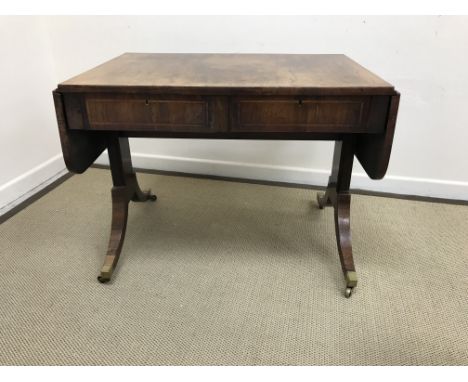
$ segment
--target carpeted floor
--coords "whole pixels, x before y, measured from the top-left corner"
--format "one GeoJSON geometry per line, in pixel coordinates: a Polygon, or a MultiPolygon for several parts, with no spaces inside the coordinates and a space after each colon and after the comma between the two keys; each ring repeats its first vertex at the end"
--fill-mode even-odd
{"type": "Polygon", "coordinates": [[[105,170],[92,169],[83,175],[73,177],[4,223],[0,227],[0,364],[29,365],[325,365],[468,365],[468,207],[364,196],[352,196],[352,229],[355,258],[360,284],[350,300],[343,297],[344,286],[336,247],[332,209],[318,210],[315,203],[315,191],[308,190],[159,175],[138,174],[142,188],[151,187],[159,197],[156,203],[131,204],[127,235],[119,265],[112,284],[98,284],[96,277],[105,254],[110,226],[110,173],[105,170]]]}

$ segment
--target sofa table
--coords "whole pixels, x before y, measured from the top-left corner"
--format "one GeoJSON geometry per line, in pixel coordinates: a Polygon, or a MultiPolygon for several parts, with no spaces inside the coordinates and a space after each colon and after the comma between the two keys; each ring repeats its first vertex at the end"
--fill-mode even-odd
{"type": "Polygon", "coordinates": [[[103,283],[110,280],[120,255],[125,234],[129,202],[156,201],[156,196],[149,191],[143,192],[140,188],[132,165],[128,137],[275,140],[335,140],[332,170],[326,192],[317,196],[318,208],[332,206],[334,211],[337,246],[346,283],[345,296],[350,297],[358,282],[353,260],[350,229],[350,183],[354,156],[356,156],[371,179],[381,179],[385,174],[390,156],[399,102],[399,93],[389,84],[344,55],[266,54],[162,54],[126,53],[82,74],[59,84],[53,94],[63,155],[67,168],[73,173],[83,173],[104,150],[108,150],[113,183],[112,194],[112,222],[109,246],[98,280],[103,283]]]}

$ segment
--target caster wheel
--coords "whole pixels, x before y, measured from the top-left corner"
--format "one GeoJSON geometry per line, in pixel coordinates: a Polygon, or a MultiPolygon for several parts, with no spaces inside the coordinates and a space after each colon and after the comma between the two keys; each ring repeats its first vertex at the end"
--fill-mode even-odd
{"type": "Polygon", "coordinates": [[[345,291],[345,296],[346,298],[350,298],[353,292],[353,288],[351,287],[347,287],[345,291]]]}
{"type": "Polygon", "coordinates": [[[149,195],[148,199],[151,201],[155,201],[157,200],[157,196],[153,194],[149,195]]]}
{"type": "Polygon", "coordinates": [[[100,283],[106,283],[110,281],[110,278],[102,277],[103,276],[98,276],[97,279],[100,283]]]}
{"type": "Polygon", "coordinates": [[[323,209],[324,207],[322,203],[322,198],[324,197],[324,193],[317,193],[316,196],[316,198],[318,206],[319,209],[323,209]]]}

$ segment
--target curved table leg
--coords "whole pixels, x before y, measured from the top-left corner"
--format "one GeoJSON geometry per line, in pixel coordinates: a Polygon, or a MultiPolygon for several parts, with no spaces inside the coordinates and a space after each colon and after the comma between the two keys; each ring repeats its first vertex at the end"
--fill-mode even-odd
{"type": "Polygon", "coordinates": [[[322,209],[329,206],[333,206],[332,199],[333,195],[332,188],[329,186],[325,192],[321,192],[317,193],[317,203],[319,208],[322,209]]]}
{"type": "Polygon", "coordinates": [[[346,283],[345,296],[350,298],[357,284],[357,275],[354,264],[352,250],[350,224],[350,206],[351,196],[349,192],[355,145],[354,137],[350,137],[342,141],[336,142],[333,160],[333,169],[326,192],[317,194],[317,202],[320,209],[329,206],[334,206],[335,226],[336,240],[342,269],[346,283]]]}
{"type": "Polygon", "coordinates": [[[335,226],[337,245],[339,253],[342,270],[346,281],[345,297],[350,297],[357,284],[357,275],[355,269],[352,250],[350,223],[350,204],[351,198],[350,194],[338,194],[336,200],[334,215],[335,217],[335,226]]]}
{"type": "Polygon", "coordinates": [[[131,196],[131,200],[135,202],[144,202],[149,200],[154,201],[158,200],[156,195],[152,193],[150,189],[145,191],[141,190],[136,177],[136,174],[132,173],[133,174],[129,174],[127,181],[129,185],[129,186],[133,191],[133,195],[131,196]]]}
{"type": "Polygon", "coordinates": [[[120,256],[125,236],[128,214],[128,205],[130,200],[135,202],[156,201],[157,197],[149,191],[142,191],[138,183],[136,175],[132,166],[129,147],[128,138],[111,136],[108,141],[108,148],[112,177],[114,185],[112,189],[112,220],[111,231],[107,253],[100,273],[97,280],[102,283],[108,282],[111,278],[120,256]]]}
{"type": "Polygon", "coordinates": [[[112,219],[111,230],[107,253],[98,279],[99,282],[104,283],[110,281],[114,269],[119,259],[125,236],[128,214],[128,193],[126,187],[114,187],[112,190],[112,219]]]}

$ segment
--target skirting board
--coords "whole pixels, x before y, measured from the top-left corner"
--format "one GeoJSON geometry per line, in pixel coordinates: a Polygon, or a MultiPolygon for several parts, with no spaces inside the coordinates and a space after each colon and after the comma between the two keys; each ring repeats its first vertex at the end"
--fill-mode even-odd
{"type": "MultiPolygon", "coordinates": [[[[308,185],[326,186],[330,172],[330,170],[304,168],[228,161],[210,160],[205,159],[136,153],[132,153],[133,165],[138,168],[228,177],[292,183],[308,185]]],[[[468,182],[452,181],[388,175],[383,179],[378,181],[372,180],[364,173],[353,173],[351,187],[353,189],[390,193],[395,194],[410,195],[468,201],[468,182]]],[[[108,165],[108,158],[106,152],[96,160],[97,164],[108,165]]]]}
{"type": "MultiPolygon", "coordinates": [[[[266,165],[251,163],[211,160],[193,158],[132,153],[133,165],[138,168],[196,174],[247,179],[266,181],[291,183],[315,186],[326,186],[330,170],[326,170],[284,166],[266,165]]],[[[448,199],[464,201],[468,201],[468,182],[464,182],[395,176],[389,175],[379,181],[370,180],[365,173],[353,173],[351,188],[355,190],[363,190],[395,194],[448,199]]],[[[67,173],[63,159],[62,154],[57,155],[19,176],[0,186],[0,216],[5,214],[67,173]]],[[[109,160],[105,152],[95,163],[107,165],[109,160]]]]}
{"type": "Polygon", "coordinates": [[[65,166],[62,154],[58,154],[53,157],[19,176],[0,186],[0,216],[5,214],[12,209],[24,201],[37,193],[59,178],[65,175],[68,171],[65,166]]]}

